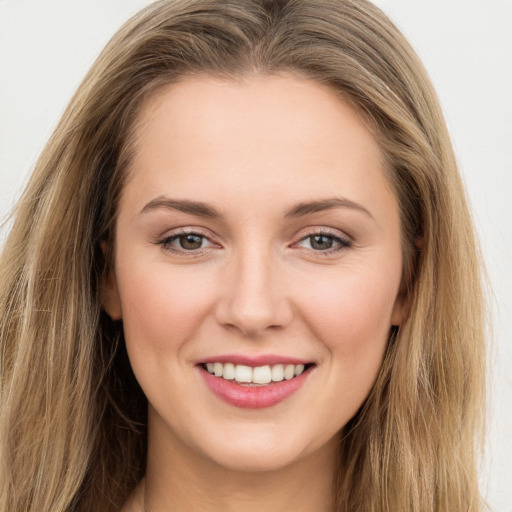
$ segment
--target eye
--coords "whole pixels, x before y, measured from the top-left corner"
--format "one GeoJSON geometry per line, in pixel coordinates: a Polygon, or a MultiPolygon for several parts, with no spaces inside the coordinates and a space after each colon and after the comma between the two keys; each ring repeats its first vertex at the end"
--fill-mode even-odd
{"type": "Polygon", "coordinates": [[[318,252],[330,253],[338,251],[351,246],[351,241],[343,237],[327,233],[313,233],[303,238],[298,242],[298,246],[318,252]]]}
{"type": "Polygon", "coordinates": [[[195,234],[186,234],[188,235],[183,235],[176,237],[178,238],[173,239],[171,243],[175,243],[181,248],[185,250],[196,250],[202,248],[203,244],[206,239],[203,236],[195,234]]]}
{"type": "Polygon", "coordinates": [[[203,249],[211,247],[218,247],[207,237],[200,233],[183,231],[166,237],[157,243],[165,249],[165,250],[176,253],[201,253],[203,249]]]}

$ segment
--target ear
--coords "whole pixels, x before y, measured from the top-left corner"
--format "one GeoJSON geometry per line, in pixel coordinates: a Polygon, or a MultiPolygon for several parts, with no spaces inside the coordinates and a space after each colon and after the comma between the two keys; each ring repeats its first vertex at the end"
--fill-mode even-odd
{"type": "MultiPolygon", "coordinates": [[[[103,308],[108,315],[115,321],[122,319],[122,313],[121,302],[114,270],[111,266],[105,279],[101,285],[101,300],[103,308]]],[[[100,245],[104,256],[107,251],[107,247],[105,241],[100,245]]]]}

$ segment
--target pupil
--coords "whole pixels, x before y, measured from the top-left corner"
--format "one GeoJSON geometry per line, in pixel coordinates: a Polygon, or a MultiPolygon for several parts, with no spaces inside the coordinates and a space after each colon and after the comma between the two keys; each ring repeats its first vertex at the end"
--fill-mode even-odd
{"type": "Polygon", "coordinates": [[[202,237],[197,235],[184,235],[179,238],[180,244],[180,246],[184,249],[192,250],[194,249],[198,249],[201,247],[202,243],[202,237]]]}
{"type": "Polygon", "coordinates": [[[333,246],[333,241],[331,237],[326,236],[322,235],[316,235],[312,237],[311,241],[311,245],[313,249],[324,250],[329,249],[333,246]]]}

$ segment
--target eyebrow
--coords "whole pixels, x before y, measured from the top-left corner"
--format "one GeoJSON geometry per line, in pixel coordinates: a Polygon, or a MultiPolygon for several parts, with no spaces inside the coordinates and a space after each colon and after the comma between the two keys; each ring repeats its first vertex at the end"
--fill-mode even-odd
{"type": "Polygon", "coordinates": [[[285,213],[285,217],[299,217],[314,213],[320,212],[337,208],[347,208],[356,210],[361,212],[372,218],[374,218],[365,207],[358,203],[345,198],[340,198],[336,197],[321,200],[302,202],[292,208],[285,213]]]}
{"type": "MultiPolygon", "coordinates": [[[[144,213],[160,208],[177,210],[189,214],[202,217],[216,219],[221,219],[223,216],[217,209],[207,203],[188,200],[184,200],[172,199],[165,196],[159,196],[148,203],[144,206],[140,213],[144,213]]],[[[336,197],[325,199],[302,202],[288,210],[284,216],[285,218],[298,217],[333,209],[340,208],[347,208],[356,210],[361,212],[372,218],[371,214],[365,207],[358,203],[345,198],[336,197]]]]}
{"type": "Polygon", "coordinates": [[[159,196],[146,204],[140,213],[144,213],[160,208],[177,210],[189,214],[202,217],[220,219],[222,216],[218,210],[211,206],[205,203],[196,201],[172,199],[164,196],[159,196]]]}

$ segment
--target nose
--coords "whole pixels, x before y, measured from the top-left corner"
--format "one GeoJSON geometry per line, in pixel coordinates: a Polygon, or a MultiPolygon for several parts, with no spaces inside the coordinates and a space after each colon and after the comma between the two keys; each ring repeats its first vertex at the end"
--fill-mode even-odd
{"type": "Polygon", "coordinates": [[[222,297],[217,306],[216,311],[217,321],[226,328],[235,329],[248,337],[258,337],[270,329],[276,330],[287,326],[293,317],[291,305],[286,296],[286,289],[284,285],[278,263],[271,254],[256,250],[247,250],[230,262],[224,275],[222,297]]]}

